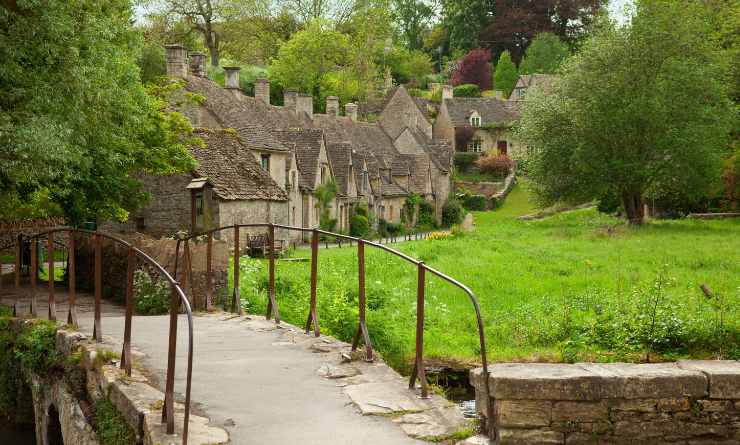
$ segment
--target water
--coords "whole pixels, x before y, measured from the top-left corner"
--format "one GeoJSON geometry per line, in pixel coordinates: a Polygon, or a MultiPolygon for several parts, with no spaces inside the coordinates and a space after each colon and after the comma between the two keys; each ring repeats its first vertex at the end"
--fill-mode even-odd
{"type": "Polygon", "coordinates": [[[457,402],[460,409],[462,413],[465,418],[473,419],[478,418],[478,414],[476,410],[475,400],[463,400],[457,402]]]}
{"type": "Polygon", "coordinates": [[[0,444],[25,445],[36,445],[35,431],[33,427],[21,426],[0,422],[0,444]]]}

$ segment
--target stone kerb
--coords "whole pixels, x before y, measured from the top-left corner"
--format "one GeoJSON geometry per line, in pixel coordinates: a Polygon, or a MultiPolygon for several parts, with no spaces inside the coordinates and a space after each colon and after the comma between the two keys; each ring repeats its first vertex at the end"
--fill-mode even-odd
{"type": "Polygon", "coordinates": [[[490,367],[490,399],[486,397],[481,369],[471,371],[471,380],[476,390],[476,406],[481,417],[486,423],[487,403],[493,403],[494,418],[492,422],[499,444],[627,444],[649,442],[653,445],[675,443],[695,445],[740,443],[740,361],[680,361],[676,363],[646,364],[613,363],[609,364],[498,364],[490,367]]]}

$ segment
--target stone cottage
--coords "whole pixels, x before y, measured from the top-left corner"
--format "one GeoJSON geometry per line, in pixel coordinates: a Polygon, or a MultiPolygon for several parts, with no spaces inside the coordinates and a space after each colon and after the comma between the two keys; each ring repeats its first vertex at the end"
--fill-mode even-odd
{"type": "Polygon", "coordinates": [[[547,90],[552,87],[553,82],[557,79],[558,76],[546,74],[531,74],[527,75],[520,75],[508,100],[516,101],[520,101],[525,99],[527,91],[532,87],[541,88],[547,90]]]}

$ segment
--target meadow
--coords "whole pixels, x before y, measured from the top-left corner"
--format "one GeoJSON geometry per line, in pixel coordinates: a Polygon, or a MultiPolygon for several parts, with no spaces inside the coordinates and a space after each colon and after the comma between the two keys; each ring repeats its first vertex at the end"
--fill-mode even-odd
{"type": "MultiPolygon", "coordinates": [[[[499,210],[474,213],[475,231],[440,239],[399,243],[394,247],[467,284],[478,296],[484,321],[489,361],[659,361],[684,357],[740,359],[740,220],[654,220],[642,227],[628,227],[623,220],[588,209],[560,213],[541,220],[520,221],[515,217],[535,211],[525,186],[518,185],[499,210]],[[709,298],[699,289],[704,283],[713,291],[709,298]]],[[[416,274],[415,267],[377,249],[368,248],[366,256],[368,311],[368,326],[373,344],[397,369],[406,367],[414,355],[416,274]]],[[[460,290],[434,277],[427,277],[425,354],[430,362],[464,367],[480,361],[474,311],[468,299],[460,290]]],[[[348,341],[355,333],[357,316],[357,269],[356,248],[319,250],[318,311],[322,331],[348,341]]],[[[309,296],[309,263],[295,258],[310,258],[310,249],[297,249],[277,263],[276,293],[283,319],[302,327],[305,323],[309,296]]],[[[263,313],[266,305],[267,269],[265,260],[242,258],[240,291],[248,312],[263,313]]]]}

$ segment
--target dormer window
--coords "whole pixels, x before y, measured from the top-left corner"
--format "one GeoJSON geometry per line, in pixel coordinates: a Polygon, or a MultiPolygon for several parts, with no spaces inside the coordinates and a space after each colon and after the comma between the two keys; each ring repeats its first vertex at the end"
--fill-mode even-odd
{"type": "Polygon", "coordinates": [[[470,118],[470,122],[471,126],[476,127],[480,127],[481,125],[481,117],[477,113],[473,113],[470,118]]]}
{"type": "Polygon", "coordinates": [[[270,155],[268,154],[261,154],[261,166],[265,171],[269,172],[270,170],[270,155]]]}

